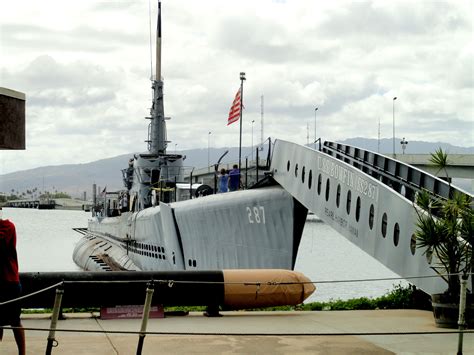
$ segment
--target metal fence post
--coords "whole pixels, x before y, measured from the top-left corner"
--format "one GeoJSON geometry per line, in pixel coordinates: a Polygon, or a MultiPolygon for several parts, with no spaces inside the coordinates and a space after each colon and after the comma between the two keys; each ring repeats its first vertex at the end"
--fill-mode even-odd
{"type": "Polygon", "coordinates": [[[55,332],[60,311],[61,305],[62,297],[64,293],[63,285],[60,285],[56,290],[56,292],[53,310],[51,318],[51,322],[50,329],[47,341],[46,355],[50,355],[53,347],[57,347],[58,343],[55,339],[55,332]]]}
{"type": "Polygon", "coordinates": [[[151,306],[152,299],[154,291],[154,286],[153,281],[150,281],[147,285],[145,302],[143,310],[141,327],[139,336],[139,340],[137,348],[137,355],[141,355],[144,341],[147,324],[149,318],[149,314],[151,306]]]}
{"type": "Polygon", "coordinates": [[[459,308],[459,313],[458,324],[459,328],[458,343],[458,348],[457,355],[463,355],[463,334],[466,327],[465,317],[466,299],[467,281],[468,277],[465,273],[461,277],[460,299],[459,308]]]}

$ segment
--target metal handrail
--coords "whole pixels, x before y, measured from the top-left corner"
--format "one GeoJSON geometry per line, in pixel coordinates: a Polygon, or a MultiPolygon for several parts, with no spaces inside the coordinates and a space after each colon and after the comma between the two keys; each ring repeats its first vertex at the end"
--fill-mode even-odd
{"type": "Polygon", "coordinates": [[[460,194],[467,195],[472,199],[472,195],[448,183],[442,179],[435,177],[407,164],[383,155],[362,149],[338,143],[325,141],[322,151],[327,154],[347,163],[379,180],[399,193],[402,193],[401,188],[403,185],[406,189],[404,196],[413,202],[415,201],[415,193],[422,190],[428,191],[431,195],[439,198],[448,199],[453,196],[455,191],[460,194]]]}

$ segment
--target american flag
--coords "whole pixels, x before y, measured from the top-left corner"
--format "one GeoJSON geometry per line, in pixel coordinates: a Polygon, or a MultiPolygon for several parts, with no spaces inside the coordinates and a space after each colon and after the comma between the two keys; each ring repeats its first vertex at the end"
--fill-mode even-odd
{"type": "Polygon", "coordinates": [[[240,87],[237,92],[232,105],[229,112],[228,122],[227,126],[239,120],[240,116],[241,106],[241,92],[240,87]]]}

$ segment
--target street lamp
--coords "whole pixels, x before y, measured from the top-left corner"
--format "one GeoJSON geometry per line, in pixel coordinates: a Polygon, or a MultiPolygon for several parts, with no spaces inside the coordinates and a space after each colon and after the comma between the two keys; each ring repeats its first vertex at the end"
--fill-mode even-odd
{"type": "Polygon", "coordinates": [[[408,141],[405,140],[405,137],[403,137],[402,141],[400,143],[402,146],[402,154],[405,154],[406,145],[408,144],[408,141]]]}
{"type": "Polygon", "coordinates": [[[208,172],[210,172],[210,136],[212,132],[210,130],[208,133],[208,172]]]}
{"type": "Polygon", "coordinates": [[[396,99],[397,101],[397,97],[393,97],[392,104],[393,102],[393,155],[395,158],[395,114],[394,105],[396,99]]]}
{"type": "Polygon", "coordinates": [[[316,115],[318,108],[317,106],[315,109],[314,129],[314,138],[315,150],[316,148],[316,142],[317,138],[316,133],[316,115]]]}
{"type": "Polygon", "coordinates": [[[176,142],[175,147],[175,154],[177,154],[177,145],[178,145],[176,142]]]}
{"type": "Polygon", "coordinates": [[[251,159],[253,162],[253,137],[254,131],[253,129],[255,120],[252,120],[251,123],[252,130],[251,145],[251,159]]]}

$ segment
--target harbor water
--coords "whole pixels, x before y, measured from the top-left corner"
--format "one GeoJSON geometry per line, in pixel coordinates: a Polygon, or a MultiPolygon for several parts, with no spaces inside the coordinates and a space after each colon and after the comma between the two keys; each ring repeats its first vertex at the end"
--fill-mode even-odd
{"type": "MultiPolygon", "coordinates": [[[[342,282],[334,283],[326,281],[356,280],[380,278],[392,278],[397,276],[383,265],[352,244],[329,226],[316,219],[306,223],[297,258],[295,269],[316,282],[316,291],[306,302],[325,301],[333,299],[349,299],[359,297],[375,297],[380,296],[393,289],[394,285],[400,284],[407,285],[404,281],[394,281],[342,282]],[[316,281],[325,281],[320,283],[316,281]]],[[[8,219],[15,223],[17,231],[17,246],[20,270],[24,272],[59,271],[79,271],[72,259],[72,252],[81,235],[73,231],[73,227],[86,227],[91,213],[80,211],[3,208],[3,218],[8,219]]]]}

